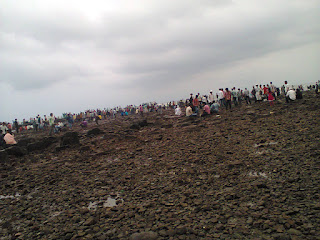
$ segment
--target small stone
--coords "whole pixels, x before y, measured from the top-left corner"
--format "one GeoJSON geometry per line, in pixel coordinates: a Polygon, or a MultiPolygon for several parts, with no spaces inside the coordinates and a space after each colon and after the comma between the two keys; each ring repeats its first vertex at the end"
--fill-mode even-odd
{"type": "Polygon", "coordinates": [[[279,233],[280,233],[284,232],[284,228],[283,225],[277,225],[276,227],[275,225],[275,230],[279,233]]]}
{"type": "Polygon", "coordinates": [[[88,226],[92,225],[96,223],[95,219],[93,217],[89,217],[84,223],[84,225],[88,226]]]}
{"type": "Polygon", "coordinates": [[[130,236],[130,240],[156,240],[158,236],[157,233],[150,231],[146,232],[135,233],[130,236]]]}
{"type": "Polygon", "coordinates": [[[293,235],[301,235],[301,232],[299,230],[291,228],[291,229],[288,230],[287,233],[293,235]]]}

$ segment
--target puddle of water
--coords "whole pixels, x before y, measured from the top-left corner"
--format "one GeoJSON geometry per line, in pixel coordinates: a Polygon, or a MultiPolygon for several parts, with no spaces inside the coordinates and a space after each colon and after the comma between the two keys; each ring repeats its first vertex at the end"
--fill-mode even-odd
{"type": "Polygon", "coordinates": [[[256,151],[255,154],[258,155],[262,155],[268,152],[266,151],[256,151]]]}
{"type": "Polygon", "coordinates": [[[248,174],[248,176],[253,177],[257,177],[268,178],[267,174],[262,172],[260,172],[250,171],[248,174]]]}
{"type": "Polygon", "coordinates": [[[9,199],[9,198],[13,199],[17,198],[21,196],[19,193],[14,194],[16,195],[0,195],[0,200],[3,199],[9,199]]]}
{"type": "Polygon", "coordinates": [[[256,148],[262,146],[275,145],[279,143],[277,142],[268,142],[270,143],[266,143],[254,144],[255,149],[256,148]]]}
{"type": "Polygon", "coordinates": [[[117,162],[121,159],[117,158],[113,159],[114,158],[108,158],[105,160],[109,163],[112,163],[117,162]]]}
{"type": "Polygon", "coordinates": [[[59,212],[54,212],[51,214],[51,218],[53,218],[60,215],[62,212],[61,211],[59,212]]]}
{"type": "Polygon", "coordinates": [[[119,196],[118,196],[115,198],[109,197],[105,200],[96,201],[92,202],[90,202],[88,206],[88,210],[92,210],[95,211],[97,209],[99,205],[101,205],[105,208],[110,208],[114,207],[118,205],[117,202],[119,201],[123,202],[123,199],[119,198],[119,196]]]}
{"type": "Polygon", "coordinates": [[[96,210],[99,202],[90,202],[88,208],[88,210],[96,210]]]}
{"type": "Polygon", "coordinates": [[[117,205],[116,201],[117,203],[117,200],[115,199],[110,197],[103,203],[103,207],[113,207],[117,205]]]}

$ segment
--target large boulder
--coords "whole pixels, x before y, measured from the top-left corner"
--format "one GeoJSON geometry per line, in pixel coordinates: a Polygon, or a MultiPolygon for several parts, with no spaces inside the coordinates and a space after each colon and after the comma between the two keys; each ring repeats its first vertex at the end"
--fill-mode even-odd
{"type": "Polygon", "coordinates": [[[87,132],[87,136],[93,136],[101,134],[105,133],[104,132],[98,128],[93,128],[95,129],[92,129],[87,132]]]}
{"type": "Polygon", "coordinates": [[[58,140],[54,137],[46,137],[39,141],[32,143],[31,143],[27,145],[27,149],[29,152],[39,150],[43,150],[45,149],[54,143],[58,142],[56,141],[58,140]]]}
{"type": "Polygon", "coordinates": [[[27,145],[32,143],[35,142],[35,139],[31,138],[22,138],[24,139],[20,139],[17,144],[19,146],[23,147],[27,147],[27,145]]]}
{"type": "Polygon", "coordinates": [[[143,120],[136,123],[134,123],[129,127],[132,129],[139,129],[143,127],[148,126],[148,123],[146,119],[143,120]]]}
{"type": "Polygon", "coordinates": [[[79,137],[77,132],[69,132],[65,133],[61,138],[60,145],[60,147],[67,146],[75,145],[80,144],[79,137]]]}
{"type": "Polygon", "coordinates": [[[0,162],[6,161],[8,156],[7,152],[5,151],[7,150],[0,150],[0,162]]]}
{"type": "Polygon", "coordinates": [[[150,231],[146,232],[135,233],[130,236],[130,240],[156,240],[158,238],[158,234],[154,232],[150,231]]]}
{"type": "Polygon", "coordinates": [[[24,147],[22,147],[15,145],[12,146],[6,149],[6,151],[8,154],[9,155],[13,155],[19,157],[26,155],[28,153],[26,148],[24,147]]]}

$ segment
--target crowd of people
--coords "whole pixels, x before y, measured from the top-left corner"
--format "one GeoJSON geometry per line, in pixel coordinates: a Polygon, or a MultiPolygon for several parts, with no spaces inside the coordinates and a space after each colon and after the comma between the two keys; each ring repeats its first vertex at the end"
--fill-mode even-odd
{"type": "MultiPolygon", "coordinates": [[[[250,90],[246,88],[242,89],[234,87],[232,89],[226,88],[220,88],[218,92],[214,94],[212,90],[208,94],[200,95],[200,93],[196,94],[195,96],[191,93],[189,98],[177,102],[173,101],[163,104],[157,104],[156,102],[146,103],[137,106],[133,105],[129,105],[123,108],[117,107],[110,109],[103,109],[89,110],[78,113],[64,113],[62,117],[56,118],[52,113],[48,116],[44,115],[42,118],[40,114],[26,122],[25,118],[20,124],[16,118],[12,123],[4,122],[0,124],[0,144],[15,144],[13,132],[17,134],[24,131],[46,131],[51,135],[60,131],[66,127],[72,129],[74,124],[78,124],[83,128],[87,128],[89,123],[93,122],[98,125],[100,120],[113,119],[120,117],[124,117],[130,115],[138,114],[142,116],[150,112],[155,112],[161,114],[168,109],[174,109],[175,115],[179,116],[183,115],[183,108],[185,111],[185,116],[190,117],[204,117],[212,114],[216,114],[223,108],[230,110],[243,104],[248,104],[257,103],[263,101],[268,101],[271,107],[280,96],[284,96],[287,103],[302,98],[303,87],[301,85],[294,89],[293,86],[284,85],[280,88],[276,87],[271,81],[270,84],[253,86],[250,90]]],[[[320,94],[320,85],[319,81],[314,85],[308,87],[309,90],[314,89],[317,94],[320,94]]]]}
{"type": "MultiPolygon", "coordinates": [[[[303,89],[302,85],[298,86],[295,90],[292,86],[284,85],[280,88],[275,87],[270,81],[270,84],[264,85],[254,85],[250,91],[246,87],[243,91],[243,89],[233,87],[230,91],[229,88],[220,88],[218,92],[214,95],[212,89],[208,95],[202,95],[198,94],[194,96],[191,92],[190,98],[186,100],[186,116],[205,116],[209,115],[213,113],[218,113],[220,107],[230,110],[234,107],[241,106],[243,103],[248,104],[255,103],[263,101],[268,101],[271,107],[273,105],[275,100],[282,95],[285,96],[286,102],[288,103],[297,99],[302,99],[302,93],[303,89]],[[201,113],[198,111],[202,109],[201,113]]],[[[177,110],[176,115],[180,115],[181,110],[177,110]]]]}

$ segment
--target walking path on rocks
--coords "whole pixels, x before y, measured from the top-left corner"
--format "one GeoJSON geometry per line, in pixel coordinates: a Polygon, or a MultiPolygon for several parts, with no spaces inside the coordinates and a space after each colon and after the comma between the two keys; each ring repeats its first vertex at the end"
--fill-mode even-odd
{"type": "Polygon", "coordinates": [[[0,174],[0,239],[11,239],[319,239],[320,225],[319,157],[320,153],[320,98],[311,93],[305,93],[304,99],[287,104],[280,100],[272,108],[266,103],[244,105],[229,112],[223,110],[219,117],[213,115],[206,118],[189,119],[185,117],[173,117],[173,112],[163,116],[150,113],[144,122],[140,115],[104,121],[98,126],[92,125],[86,130],[75,127],[67,142],[65,132],[46,140],[46,144],[40,148],[37,144],[28,150],[28,146],[46,137],[36,133],[17,137],[18,141],[24,138],[23,155],[1,155],[0,174]],[[100,128],[90,135],[87,131],[96,127],[100,128]]]}

